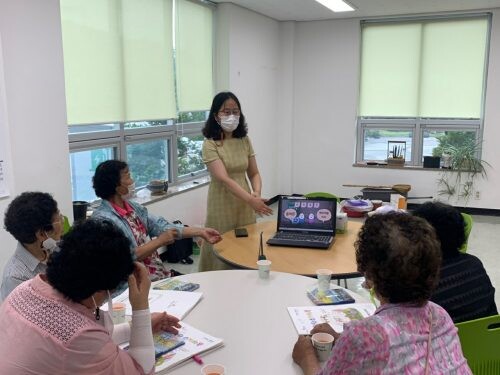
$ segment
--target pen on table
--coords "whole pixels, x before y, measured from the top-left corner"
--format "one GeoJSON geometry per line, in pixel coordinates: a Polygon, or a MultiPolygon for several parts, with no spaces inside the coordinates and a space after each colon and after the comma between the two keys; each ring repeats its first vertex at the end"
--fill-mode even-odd
{"type": "Polygon", "coordinates": [[[204,364],[203,363],[203,361],[201,357],[197,355],[193,355],[192,358],[194,361],[200,365],[204,364]]]}

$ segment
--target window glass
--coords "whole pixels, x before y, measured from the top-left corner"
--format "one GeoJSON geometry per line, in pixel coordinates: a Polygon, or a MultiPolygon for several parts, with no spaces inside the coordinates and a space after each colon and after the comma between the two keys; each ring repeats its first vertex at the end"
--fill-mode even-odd
{"type": "Polygon", "coordinates": [[[178,176],[181,178],[188,175],[205,170],[206,168],[202,160],[201,151],[204,138],[200,133],[196,135],[189,135],[179,136],[177,139],[178,161],[178,176]]]}
{"type": "Polygon", "coordinates": [[[105,147],[86,150],[70,152],[71,182],[72,180],[72,200],[94,201],[96,198],[92,185],[92,178],[95,173],[96,166],[105,160],[111,160],[115,158],[116,148],[114,147],[105,147]]]}
{"type": "Polygon", "coordinates": [[[364,134],[364,145],[363,160],[385,161],[387,159],[388,151],[388,141],[402,141],[406,142],[406,148],[405,161],[411,161],[412,131],[376,128],[378,129],[365,129],[364,134]]]}
{"type": "Polygon", "coordinates": [[[168,172],[169,168],[168,162],[169,158],[169,140],[165,138],[163,139],[157,139],[150,141],[145,141],[134,143],[130,143],[126,145],[127,162],[137,188],[146,186],[151,180],[156,179],[168,180],[169,178],[168,172]]]}
{"type": "Polygon", "coordinates": [[[443,152],[443,148],[450,147],[460,147],[470,142],[475,142],[476,136],[475,131],[462,131],[424,130],[423,135],[423,156],[442,156],[443,152]]]}

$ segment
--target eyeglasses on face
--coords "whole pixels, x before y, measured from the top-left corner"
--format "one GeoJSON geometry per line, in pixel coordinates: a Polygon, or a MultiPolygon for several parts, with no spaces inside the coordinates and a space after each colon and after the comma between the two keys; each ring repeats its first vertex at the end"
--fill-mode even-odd
{"type": "Polygon", "coordinates": [[[241,112],[240,111],[239,109],[225,109],[218,112],[221,115],[230,116],[231,114],[237,116],[239,116],[241,112]]]}

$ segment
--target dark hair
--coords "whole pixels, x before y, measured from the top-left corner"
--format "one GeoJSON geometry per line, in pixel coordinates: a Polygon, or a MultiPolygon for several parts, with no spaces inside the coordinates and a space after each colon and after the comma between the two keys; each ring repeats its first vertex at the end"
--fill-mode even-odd
{"type": "Polygon", "coordinates": [[[463,217],[459,211],[453,207],[447,204],[439,202],[426,202],[413,211],[413,215],[423,218],[429,222],[433,226],[440,241],[442,254],[443,258],[449,258],[459,254],[459,249],[465,241],[465,223],[463,217]]]}
{"type": "Polygon", "coordinates": [[[125,162],[117,160],[109,160],[101,163],[97,166],[96,170],[92,180],[94,189],[97,197],[104,199],[108,199],[116,194],[116,189],[120,184],[121,175],[121,171],[125,170],[129,166],[125,162]]]}
{"type": "Polygon", "coordinates": [[[438,275],[441,258],[438,241],[433,228],[423,219],[403,213],[388,213],[383,215],[374,215],[367,219],[359,234],[358,238],[355,244],[358,270],[373,282],[376,292],[391,303],[402,303],[409,302],[422,305],[429,299],[438,281],[438,275]]]}
{"type": "Polygon", "coordinates": [[[40,230],[45,231],[49,231],[53,230],[53,216],[57,213],[58,209],[57,203],[50,194],[41,192],[24,192],[13,200],[9,205],[5,213],[4,220],[4,226],[7,231],[12,234],[17,241],[24,244],[30,244],[36,242],[36,232],[40,230]]]}
{"type": "Polygon", "coordinates": [[[109,221],[100,221],[89,219],[73,228],[69,233],[64,236],[60,246],[60,251],[54,252],[49,259],[47,267],[47,278],[52,286],[70,300],[79,302],[102,290],[113,290],[132,273],[134,268],[132,255],[130,251],[130,243],[127,237],[109,221]]]}
{"type": "Polygon", "coordinates": [[[215,117],[218,112],[225,102],[225,101],[229,99],[233,99],[237,104],[240,110],[240,114],[239,123],[237,127],[232,134],[234,138],[244,138],[247,134],[247,127],[245,121],[245,117],[242,111],[241,105],[237,97],[231,92],[220,92],[215,96],[213,100],[208,118],[202,131],[203,135],[208,139],[218,140],[222,139],[222,134],[223,132],[221,126],[217,122],[215,117]]]}

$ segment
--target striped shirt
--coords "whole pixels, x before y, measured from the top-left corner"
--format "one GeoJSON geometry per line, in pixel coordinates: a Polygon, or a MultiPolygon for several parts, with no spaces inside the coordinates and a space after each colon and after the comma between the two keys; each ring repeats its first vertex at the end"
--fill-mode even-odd
{"type": "Polygon", "coordinates": [[[45,273],[46,269],[46,265],[42,263],[27,250],[26,250],[22,244],[18,242],[17,247],[13,256],[9,260],[5,266],[0,291],[0,298],[2,301],[19,285],[23,282],[31,279],[40,273],[45,273]]]}

